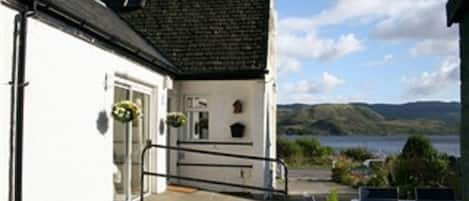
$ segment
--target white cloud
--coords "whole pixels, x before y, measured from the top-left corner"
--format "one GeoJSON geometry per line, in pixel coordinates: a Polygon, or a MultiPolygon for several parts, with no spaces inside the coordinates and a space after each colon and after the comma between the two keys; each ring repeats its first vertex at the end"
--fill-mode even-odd
{"type": "Polygon", "coordinates": [[[457,28],[446,28],[445,1],[435,1],[427,1],[428,3],[420,7],[412,8],[406,12],[402,12],[397,15],[390,15],[384,20],[378,23],[374,31],[373,35],[379,38],[389,40],[411,40],[432,39],[445,40],[454,39],[457,35],[457,28]]]}
{"type": "Polygon", "coordinates": [[[309,32],[313,30],[315,30],[315,28],[311,19],[306,17],[288,17],[282,19],[278,22],[279,24],[279,33],[281,34],[286,33],[297,32],[301,33],[302,32],[309,32]]]}
{"type": "Polygon", "coordinates": [[[307,94],[297,94],[299,95],[291,96],[281,96],[279,102],[282,104],[300,103],[311,104],[332,103],[347,103],[362,102],[366,102],[366,100],[368,100],[367,96],[363,94],[356,94],[344,96],[338,95],[339,96],[331,95],[327,95],[307,94]]]}
{"type": "Polygon", "coordinates": [[[409,50],[410,54],[415,57],[425,55],[448,56],[456,55],[458,50],[458,30],[456,26],[449,28],[446,27],[446,20],[445,5],[446,1],[440,0],[429,0],[414,8],[409,8],[411,12],[402,12],[397,15],[391,15],[378,23],[375,28],[372,35],[382,40],[401,41],[416,41],[417,43],[414,47],[409,50]]]}
{"type": "Polygon", "coordinates": [[[404,83],[408,85],[404,97],[417,98],[424,98],[438,93],[446,89],[451,86],[457,86],[459,83],[460,71],[459,64],[460,66],[459,59],[453,57],[449,57],[443,62],[438,70],[433,72],[426,72],[422,73],[419,77],[407,78],[403,78],[404,83]]]}
{"type": "Polygon", "coordinates": [[[425,0],[393,0],[391,3],[387,0],[338,0],[336,4],[333,8],[325,10],[318,15],[314,17],[314,24],[321,26],[328,25],[341,24],[351,19],[357,19],[363,21],[371,21],[371,19],[377,19],[388,16],[393,15],[398,15],[410,8],[417,8],[426,4],[431,1],[425,0]],[[366,20],[361,20],[365,18],[369,18],[366,20]]]}
{"type": "Polygon", "coordinates": [[[391,63],[392,59],[393,59],[393,55],[391,54],[386,54],[381,60],[377,61],[372,61],[367,63],[366,65],[369,66],[381,66],[391,63]]]}
{"type": "MultiPolygon", "coordinates": [[[[408,50],[410,55],[415,56],[433,55],[432,56],[452,57],[456,56],[458,50],[457,43],[457,27],[447,28],[445,20],[445,4],[447,0],[337,0],[333,7],[327,8],[317,15],[305,17],[287,17],[280,20],[279,25],[279,54],[283,57],[293,59],[285,63],[286,69],[291,69],[295,72],[302,68],[301,61],[308,60],[330,61],[349,55],[365,49],[364,40],[353,33],[344,32],[340,37],[326,37],[320,34],[319,30],[328,28],[336,25],[340,26],[357,25],[371,27],[369,35],[376,39],[399,43],[407,43],[413,46],[408,50]]],[[[459,68],[455,67],[459,64],[452,59],[447,59],[442,65],[440,69],[404,80],[408,85],[407,96],[429,96],[457,83],[459,68]]],[[[327,76],[323,75],[321,79],[317,81],[303,80],[293,84],[286,85],[286,90],[290,96],[282,99],[291,102],[316,102],[340,100],[338,96],[328,96],[327,92],[324,81],[327,76]]],[[[372,66],[389,64],[395,60],[394,55],[388,54],[366,64],[372,66]]],[[[339,83],[334,88],[344,83],[339,83]]]]}
{"type": "Polygon", "coordinates": [[[388,54],[384,56],[384,60],[385,62],[389,62],[393,57],[393,55],[392,54],[388,54]]]}
{"type": "Polygon", "coordinates": [[[333,75],[326,72],[324,72],[322,76],[320,84],[324,87],[324,89],[328,90],[332,90],[341,85],[344,84],[345,81],[333,75]]]}
{"type": "Polygon", "coordinates": [[[319,81],[302,80],[292,84],[286,86],[286,91],[290,94],[299,95],[310,94],[318,94],[323,93],[334,90],[336,88],[341,85],[345,83],[345,81],[327,72],[324,72],[321,77],[319,81]]]}
{"type": "Polygon", "coordinates": [[[360,40],[352,33],[344,33],[340,36],[336,38],[328,37],[323,37],[318,34],[317,31],[320,27],[318,23],[317,16],[312,17],[287,17],[279,20],[279,26],[278,46],[280,57],[285,57],[294,58],[298,60],[310,59],[322,61],[323,62],[333,60],[359,51],[364,48],[361,40],[360,40]]]}
{"type": "Polygon", "coordinates": [[[445,8],[445,4],[448,0],[394,0],[391,2],[387,0],[338,0],[334,7],[324,10],[318,15],[311,17],[309,23],[303,20],[303,25],[310,24],[317,27],[331,25],[335,25],[347,23],[351,20],[370,23],[375,22],[377,23],[375,35],[384,39],[419,39],[422,37],[443,38],[448,37],[448,29],[444,26],[446,25],[445,8]]]}
{"type": "Polygon", "coordinates": [[[414,56],[429,54],[441,55],[445,56],[453,52],[451,48],[457,43],[457,27],[446,28],[445,6],[446,0],[394,0],[391,2],[387,0],[338,0],[334,6],[323,11],[318,15],[307,17],[291,17],[285,18],[280,21],[279,32],[280,53],[300,58],[317,59],[324,61],[335,59],[358,51],[362,49],[363,45],[354,35],[350,33],[342,35],[339,39],[319,38],[315,31],[325,26],[346,24],[351,21],[371,24],[375,28],[370,34],[378,39],[394,41],[410,40],[417,41],[425,40],[425,42],[418,42],[417,46],[408,51],[414,56]],[[340,40],[350,42],[345,44],[340,42],[340,40]],[[348,52],[346,48],[350,48],[348,52]]]}
{"type": "Polygon", "coordinates": [[[300,71],[302,67],[302,63],[298,60],[292,57],[287,57],[281,56],[279,57],[278,66],[278,72],[280,75],[289,73],[298,72],[300,71]]]}
{"type": "Polygon", "coordinates": [[[321,61],[326,61],[331,60],[348,55],[363,49],[361,42],[356,38],[354,34],[349,34],[343,35],[337,39],[320,38],[312,31],[308,33],[288,33],[280,34],[278,41],[280,55],[284,57],[291,57],[299,59],[317,59],[321,61]]]}
{"type": "Polygon", "coordinates": [[[415,57],[417,56],[428,55],[438,55],[447,56],[456,55],[458,54],[459,46],[457,39],[453,40],[426,40],[419,42],[418,42],[416,46],[410,50],[411,55],[415,57]]]}

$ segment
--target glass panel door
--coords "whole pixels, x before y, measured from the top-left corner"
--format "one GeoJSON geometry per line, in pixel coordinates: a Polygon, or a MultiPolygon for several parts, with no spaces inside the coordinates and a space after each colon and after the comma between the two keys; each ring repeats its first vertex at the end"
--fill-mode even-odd
{"type": "MultiPolygon", "coordinates": [[[[114,130],[113,141],[113,148],[114,146],[113,155],[114,168],[113,171],[114,195],[114,201],[126,201],[129,199],[128,194],[128,182],[129,178],[128,163],[128,153],[129,155],[128,139],[130,134],[129,129],[129,124],[125,124],[118,121],[114,121],[114,125],[113,130],[114,130]]],[[[130,90],[126,88],[119,87],[115,87],[114,103],[125,100],[129,100],[130,96],[130,90]]]]}
{"type": "MultiPolygon", "coordinates": [[[[132,171],[131,182],[131,193],[132,199],[138,198],[141,188],[140,182],[141,166],[142,166],[141,159],[141,154],[145,146],[146,142],[149,138],[149,110],[150,96],[146,94],[135,91],[131,92],[133,93],[132,101],[138,105],[141,109],[142,113],[141,117],[137,120],[133,122],[132,127],[132,150],[131,159],[132,163],[131,167],[132,171]]],[[[150,157],[149,159],[150,154],[147,154],[145,160],[145,169],[149,171],[150,157]]],[[[148,177],[146,177],[144,182],[145,186],[144,192],[146,193],[149,192],[148,177]]]]}
{"type": "MultiPolygon", "coordinates": [[[[142,92],[136,91],[130,86],[117,85],[115,89],[114,103],[125,100],[130,100],[139,106],[142,115],[137,119],[129,123],[122,123],[114,120],[114,133],[113,142],[114,148],[113,152],[114,172],[113,178],[114,186],[114,201],[131,201],[139,198],[141,186],[140,184],[141,154],[149,137],[150,129],[150,95],[142,92]]],[[[145,160],[145,169],[149,171],[150,165],[150,153],[147,153],[145,160]]],[[[149,194],[149,180],[147,176],[145,179],[145,187],[144,192],[149,194]]]]}

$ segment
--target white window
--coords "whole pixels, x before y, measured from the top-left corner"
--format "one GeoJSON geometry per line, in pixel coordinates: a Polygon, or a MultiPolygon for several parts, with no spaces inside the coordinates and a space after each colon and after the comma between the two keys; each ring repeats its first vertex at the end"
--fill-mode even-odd
{"type": "Polygon", "coordinates": [[[187,139],[194,140],[209,140],[209,118],[208,103],[208,99],[204,97],[196,96],[187,96],[185,99],[185,110],[187,117],[186,131],[186,135],[187,139]]]}

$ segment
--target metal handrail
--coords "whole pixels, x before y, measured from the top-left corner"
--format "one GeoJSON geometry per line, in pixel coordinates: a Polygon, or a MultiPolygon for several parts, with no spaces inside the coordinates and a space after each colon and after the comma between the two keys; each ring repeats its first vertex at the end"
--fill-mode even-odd
{"type": "Polygon", "coordinates": [[[267,192],[277,193],[281,193],[286,197],[288,197],[288,168],[286,164],[283,160],[275,158],[269,158],[254,156],[225,153],[209,151],[178,147],[162,145],[155,144],[151,144],[151,141],[148,141],[145,147],[142,152],[141,159],[141,175],[140,180],[141,184],[140,195],[140,200],[144,201],[144,178],[146,175],[151,176],[170,178],[213,184],[220,185],[236,187],[255,190],[267,192]],[[239,158],[253,160],[265,161],[270,162],[274,162],[282,166],[285,180],[284,189],[276,189],[253,186],[240,184],[223,182],[217,181],[186,177],[179,176],[167,174],[154,173],[145,171],[145,156],[147,151],[152,148],[159,148],[169,150],[173,150],[187,152],[218,156],[222,156],[234,158],[239,158]]]}

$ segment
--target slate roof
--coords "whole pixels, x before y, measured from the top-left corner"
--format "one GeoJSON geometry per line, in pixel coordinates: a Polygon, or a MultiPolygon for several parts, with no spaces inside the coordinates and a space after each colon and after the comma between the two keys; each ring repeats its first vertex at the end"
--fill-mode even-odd
{"type": "MultiPolygon", "coordinates": [[[[41,4],[46,4],[38,10],[53,13],[59,10],[59,14],[64,13],[73,17],[73,21],[80,20],[74,25],[86,29],[91,28],[105,34],[105,38],[118,46],[124,44],[132,46],[130,54],[134,54],[143,59],[146,65],[149,56],[155,70],[161,68],[170,73],[177,79],[224,79],[257,78],[263,77],[266,72],[268,51],[270,0],[147,0],[143,8],[131,11],[115,12],[93,0],[40,0],[41,4]]],[[[26,3],[30,0],[7,0],[7,4],[26,3]]]]}
{"type": "MultiPolygon", "coordinates": [[[[139,53],[132,52],[135,54],[145,54],[146,57],[151,57],[151,59],[155,64],[155,68],[162,67],[168,70],[178,71],[171,62],[168,61],[161,53],[134,30],[113,11],[103,5],[101,5],[93,0],[41,0],[38,6],[39,11],[48,12],[52,12],[58,10],[62,13],[73,16],[74,18],[82,20],[80,23],[85,27],[90,27],[106,34],[114,43],[123,43],[127,45],[131,45],[134,50],[138,50],[139,53]]],[[[9,0],[6,2],[14,5],[21,3],[27,3],[27,0],[9,0]]]]}
{"type": "Polygon", "coordinates": [[[163,53],[166,57],[186,74],[198,74],[222,72],[261,72],[263,75],[267,64],[267,50],[270,0],[147,0],[145,7],[135,11],[119,13],[121,17],[131,25],[138,33],[144,37],[163,53]]]}

